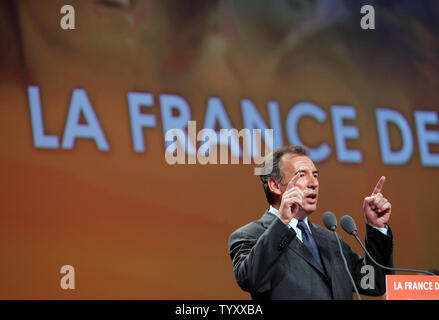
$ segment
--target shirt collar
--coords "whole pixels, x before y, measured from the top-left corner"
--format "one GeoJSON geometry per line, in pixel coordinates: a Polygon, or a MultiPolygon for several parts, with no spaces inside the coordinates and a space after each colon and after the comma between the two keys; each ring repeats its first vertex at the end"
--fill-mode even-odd
{"type": "MultiPolygon", "coordinates": [[[[299,220],[295,219],[297,218],[292,218],[289,224],[292,228],[296,230],[297,229],[297,225],[299,221],[299,220]]],[[[278,216],[278,210],[272,206],[270,204],[269,212],[277,216],[278,216]]],[[[303,221],[307,226],[311,233],[311,231],[308,221],[308,217],[305,217],[303,220],[303,221]]]]}

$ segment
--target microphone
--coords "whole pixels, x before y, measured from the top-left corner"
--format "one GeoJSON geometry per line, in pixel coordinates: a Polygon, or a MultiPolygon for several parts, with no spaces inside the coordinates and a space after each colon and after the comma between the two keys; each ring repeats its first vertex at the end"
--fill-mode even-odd
{"type": "Polygon", "coordinates": [[[325,212],[322,217],[324,225],[331,231],[335,231],[337,227],[337,220],[334,214],[333,213],[328,211],[329,212],[325,212]]]}
{"type": "Polygon", "coordinates": [[[420,273],[430,275],[436,275],[428,271],[411,269],[399,268],[395,268],[384,266],[375,261],[373,257],[370,254],[359,238],[357,234],[357,228],[355,222],[351,216],[347,215],[346,215],[341,218],[340,223],[344,231],[351,235],[353,235],[359,243],[367,255],[371,260],[372,262],[378,266],[383,269],[395,271],[399,271],[410,272],[420,273]]]}
{"type": "Polygon", "coordinates": [[[337,220],[334,214],[333,213],[328,211],[324,213],[322,217],[324,225],[331,231],[333,232],[338,244],[340,254],[344,263],[345,269],[349,277],[352,284],[358,300],[361,300],[358,290],[348,267],[346,259],[343,252],[339,237],[335,230],[336,230],[337,226],[337,220]]]}

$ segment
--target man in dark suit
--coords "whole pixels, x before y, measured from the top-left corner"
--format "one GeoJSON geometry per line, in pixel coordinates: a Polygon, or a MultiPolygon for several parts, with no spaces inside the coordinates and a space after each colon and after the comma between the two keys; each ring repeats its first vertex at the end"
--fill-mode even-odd
{"type": "MultiPolygon", "coordinates": [[[[260,177],[270,208],[259,220],[250,223],[233,232],[229,240],[229,250],[237,283],[244,290],[250,292],[253,299],[353,299],[353,287],[345,268],[334,233],[310,222],[308,216],[316,210],[319,191],[318,171],[310,158],[306,148],[299,146],[285,146],[275,150],[264,162],[262,169],[267,169],[260,177]]],[[[391,203],[380,194],[386,177],[381,177],[371,195],[365,198],[363,206],[366,222],[366,247],[378,263],[393,267],[393,249],[392,232],[387,224],[391,213],[391,203]]],[[[362,279],[368,272],[362,273],[362,268],[365,264],[373,266],[372,262],[356,254],[346,242],[342,241],[342,247],[352,276],[360,293],[368,295],[381,295],[385,293],[385,272],[378,267],[374,267],[374,282],[366,284],[362,279]]]]}

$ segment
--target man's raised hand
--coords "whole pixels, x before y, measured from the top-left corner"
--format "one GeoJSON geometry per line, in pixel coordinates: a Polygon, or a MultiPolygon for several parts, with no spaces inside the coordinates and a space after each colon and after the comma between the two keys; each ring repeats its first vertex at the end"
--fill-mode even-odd
{"type": "Polygon", "coordinates": [[[383,175],[379,180],[372,193],[370,196],[364,198],[363,209],[367,223],[372,226],[382,228],[384,228],[390,217],[392,207],[390,202],[383,196],[381,192],[383,188],[386,179],[383,175]]]}
{"type": "Polygon", "coordinates": [[[300,220],[304,218],[299,216],[299,209],[302,208],[303,204],[304,195],[302,190],[296,185],[297,182],[300,177],[300,173],[297,173],[290,181],[287,186],[287,190],[283,193],[281,203],[279,210],[279,217],[284,223],[288,225],[292,218],[296,218],[300,220]]]}

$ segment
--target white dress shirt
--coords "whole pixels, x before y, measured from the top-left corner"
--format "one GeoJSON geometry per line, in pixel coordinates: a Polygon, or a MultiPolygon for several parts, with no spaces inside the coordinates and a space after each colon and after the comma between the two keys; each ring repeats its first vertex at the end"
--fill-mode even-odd
{"type": "MultiPolygon", "coordinates": [[[[302,242],[302,232],[297,226],[298,222],[300,221],[295,218],[292,218],[288,226],[293,229],[296,233],[297,238],[302,242]]],[[[269,212],[277,216],[278,218],[278,210],[273,207],[270,204],[269,212]]],[[[312,235],[311,229],[309,227],[308,223],[308,219],[306,216],[304,220],[303,218],[303,221],[306,225],[312,235]]]]}

